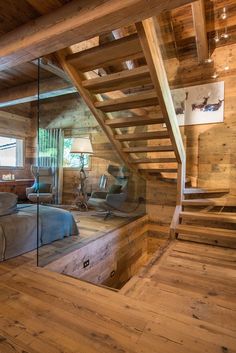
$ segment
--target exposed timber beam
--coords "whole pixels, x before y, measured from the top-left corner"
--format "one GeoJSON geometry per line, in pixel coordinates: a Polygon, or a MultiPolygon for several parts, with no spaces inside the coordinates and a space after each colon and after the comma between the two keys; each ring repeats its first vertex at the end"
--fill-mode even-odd
{"type": "Polygon", "coordinates": [[[192,8],[193,20],[196,37],[196,44],[197,48],[198,60],[201,63],[205,61],[206,58],[207,60],[208,54],[208,44],[207,35],[206,20],[205,11],[204,0],[199,0],[191,4],[192,8]]]}
{"type": "Polygon", "coordinates": [[[88,0],[75,0],[46,15],[44,15],[2,36],[0,40],[0,71],[22,63],[31,61],[35,59],[77,43],[116,29],[158,14],[163,11],[172,9],[193,2],[189,0],[174,0],[170,1],[162,0],[125,0],[88,0]]]}
{"type": "Polygon", "coordinates": [[[68,82],[70,82],[70,80],[64,71],[60,68],[51,62],[50,59],[46,58],[39,58],[38,60],[34,60],[31,62],[37,66],[39,65],[40,67],[41,68],[53,74],[58,77],[59,77],[68,82]]]}
{"type": "MultiPolygon", "coordinates": [[[[7,107],[23,103],[34,101],[38,99],[38,84],[36,80],[35,82],[29,83],[22,85],[6,89],[0,91],[0,108],[7,107]]],[[[54,97],[73,93],[77,92],[75,88],[63,80],[59,78],[55,78],[51,79],[46,79],[41,81],[39,87],[40,92],[39,97],[41,99],[45,99],[54,97]]]]}

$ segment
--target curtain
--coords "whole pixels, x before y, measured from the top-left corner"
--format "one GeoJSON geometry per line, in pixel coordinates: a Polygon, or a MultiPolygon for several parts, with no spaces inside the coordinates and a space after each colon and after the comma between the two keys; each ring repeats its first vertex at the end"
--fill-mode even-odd
{"type": "Polygon", "coordinates": [[[63,183],[63,161],[64,139],[64,131],[61,129],[43,129],[39,128],[39,144],[38,167],[51,167],[54,173],[54,185],[56,189],[55,203],[60,204],[62,203],[63,183]]]}

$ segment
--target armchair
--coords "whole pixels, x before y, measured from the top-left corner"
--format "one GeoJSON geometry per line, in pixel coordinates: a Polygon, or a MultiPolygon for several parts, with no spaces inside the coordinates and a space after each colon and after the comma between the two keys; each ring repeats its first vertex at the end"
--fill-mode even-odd
{"type": "Polygon", "coordinates": [[[126,201],[128,192],[127,191],[127,186],[128,182],[127,173],[124,173],[124,168],[117,167],[113,166],[108,166],[108,172],[113,175],[116,179],[116,183],[111,186],[109,192],[99,191],[94,191],[88,201],[88,205],[96,208],[105,212],[105,219],[114,214],[114,210],[120,210],[124,202],[126,201]]]}
{"type": "Polygon", "coordinates": [[[56,193],[56,188],[54,185],[54,172],[52,168],[50,167],[43,167],[31,166],[31,171],[34,176],[35,179],[34,184],[32,187],[26,188],[26,195],[29,200],[34,203],[38,201],[41,203],[52,203],[54,200],[56,193]],[[39,180],[37,180],[37,176],[39,176],[39,180]]]}

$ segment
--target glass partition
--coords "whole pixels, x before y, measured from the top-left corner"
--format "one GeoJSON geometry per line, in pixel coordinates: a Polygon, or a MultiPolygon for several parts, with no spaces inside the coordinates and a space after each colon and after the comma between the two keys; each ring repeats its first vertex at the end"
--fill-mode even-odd
{"type": "Polygon", "coordinates": [[[145,214],[146,183],[144,179],[137,175],[124,164],[119,155],[78,93],[70,93],[57,96],[50,94],[46,98],[45,87],[45,68],[39,66],[38,134],[38,156],[36,165],[31,168],[36,180],[35,187],[38,212],[38,265],[64,272],[57,264],[75,253],[75,251],[101,237],[114,231],[140,217],[145,214]],[[110,205],[105,204],[109,198],[110,205]]]}

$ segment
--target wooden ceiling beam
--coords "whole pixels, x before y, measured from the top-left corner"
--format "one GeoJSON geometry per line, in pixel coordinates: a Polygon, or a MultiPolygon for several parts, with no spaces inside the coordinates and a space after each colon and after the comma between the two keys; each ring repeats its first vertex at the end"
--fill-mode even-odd
{"type": "Polygon", "coordinates": [[[8,33],[2,36],[0,40],[0,71],[25,62],[28,62],[79,42],[130,24],[160,13],[165,10],[169,10],[192,2],[189,0],[174,0],[170,1],[162,0],[125,0],[89,0],[75,0],[67,4],[48,14],[42,15],[35,20],[23,25],[8,33]]]}
{"type": "Polygon", "coordinates": [[[199,0],[191,4],[192,8],[192,11],[194,28],[196,36],[196,44],[197,48],[198,60],[201,64],[203,62],[207,59],[208,55],[208,42],[207,35],[206,20],[205,11],[204,0],[199,0]]]}
{"type": "MultiPolygon", "coordinates": [[[[36,80],[35,82],[29,83],[22,85],[6,89],[0,91],[0,108],[7,107],[15,105],[29,102],[34,101],[38,99],[38,84],[36,80]]],[[[40,99],[45,99],[54,97],[73,93],[77,92],[75,88],[70,84],[59,78],[54,78],[52,79],[46,79],[41,81],[39,86],[40,94],[40,99]]]]}
{"type": "Polygon", "coordinates": [[[60,68],[51,62],[51,60],[43,57],[32,61],[33,64],[37,66],[39,65],[40,67],[40,69],[42,69],[51,73],[58,77],[62,78],[65,81],[70,82],[70,80],[64,71],[60,68]]]}

